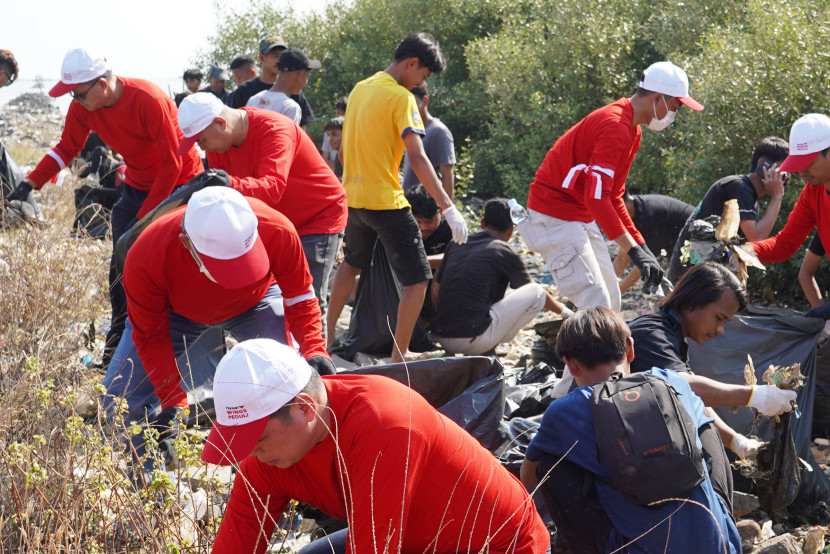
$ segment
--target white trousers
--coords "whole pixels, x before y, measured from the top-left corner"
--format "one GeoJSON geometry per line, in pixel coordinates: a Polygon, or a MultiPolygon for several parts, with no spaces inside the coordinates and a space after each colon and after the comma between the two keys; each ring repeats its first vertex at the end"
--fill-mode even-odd
{"type": "Polygon", "coordinates": [[[544,288],[536,283],[529,283],[513,291],[498,302],[492,305],[489,312],[492,319],[491,323],[484,332],[474,338],[435,338],[448,353],[460,353],[466,355],[479,355],[492,350],[499,344],[511,341],[521,329],[535,317],[544,307],[546,297],[544,288]]]}
{"type": "Polygon", "coordinates": [[[617,312],[621,310],[621,294],[611,258],[604,238],[596,222],[588,223],[556,219],[530,209],[528,220],[519,225],[518,229],[529,248],[542,255],[552,275],[560,294],[566,297],[578,308],[605,306],[617,312]]]}

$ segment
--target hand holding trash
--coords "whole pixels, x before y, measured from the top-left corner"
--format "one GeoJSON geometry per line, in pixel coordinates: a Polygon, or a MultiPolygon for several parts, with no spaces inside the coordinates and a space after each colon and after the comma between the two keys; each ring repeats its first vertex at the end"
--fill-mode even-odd
{"type": "Polygon", "coordinates": [[[749,438],[739,434],[737,434],[733,439],[730,448],[732,451],[742,459],[754,458],[756,455],[759,449],[764,443],[755,439],[749,438]]]}
{"type": "Polygon", "coordinates": [[[654,293],[662,281],[663,275],[663,271],[653,254],[652,254],[644,244],[642,245],[635,245],[628,250],[628,254],[631,260],[640,271],[643,282],[643,294],[649,294],[654,293]]]}
{"type": "Polygon", "coordinates": [[[13,191],[6,196],[6,200],[10,201],[17,200],[21,201],[26,202],[32,190],[31,184],[24,179],[17,186],[13,191]]]}
{"type": "Polygon", "coordinates": [[[775,386],[767,385],[752,386],[753,388],[747,406],[754,408],[760,413],[766,416],[776,416],[791,411],[796,400],[797,395],[795,391],[781,389],[775,386]]]}
{"type": "Polygon", "coordinates": [[[451,205],[441,212],[450,227],[452,232],[453,240],[459,244],[465,244],[467,240],[468,230],[462,215],[454,205],[451,205]]]}

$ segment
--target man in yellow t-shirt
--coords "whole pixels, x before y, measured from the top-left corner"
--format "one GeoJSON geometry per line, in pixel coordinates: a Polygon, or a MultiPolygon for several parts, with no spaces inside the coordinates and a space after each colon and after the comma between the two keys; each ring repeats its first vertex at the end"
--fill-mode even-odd
{"type": "Polygon", "coordinates": [[[336,273],[330,298],[328,344],[333,343],[335,323],[361,270],[370,264],[375,243],[380,240],[404,287],[398,307],[392,363],[414,358],[408,349],[431,273],[418,227],[399,182],[398,170],[405,150],[417,177],[438,204],[453,233],[453,239],[460,244],[466,243],[467,229],[462,216],[452,204],[424,151],[421,137],[425,131],[411,89],[423,83],[430,74],[443,72],[446,63],[434,38],[424,33],[411,33],[397,46],[392,64],[384,70],[358,83],[351,93],[343,127],[342,152],[344,168],[343,183],[347,193],[349,214],[345,235],[345,260],[336,273]]]}

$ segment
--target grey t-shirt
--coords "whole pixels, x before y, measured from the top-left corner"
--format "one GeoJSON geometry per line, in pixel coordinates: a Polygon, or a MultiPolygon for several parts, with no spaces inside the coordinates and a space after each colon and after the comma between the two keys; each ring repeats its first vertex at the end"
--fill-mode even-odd
{"type": "MultiPolygon", "coordinates": [[[[440,180],[441,177],[439,167],[443,165],[454,165],[456,161],[454,150],[454,141],[450,130],[437,118],[433,118],[425,127],[425,134],[422,139],[426,156],[432,164],[440,180]]],[[[404,170],[402,187],[405,192],[415,187],[419,181],[408,160],[408,155],[404,156],[404,170]]]]}

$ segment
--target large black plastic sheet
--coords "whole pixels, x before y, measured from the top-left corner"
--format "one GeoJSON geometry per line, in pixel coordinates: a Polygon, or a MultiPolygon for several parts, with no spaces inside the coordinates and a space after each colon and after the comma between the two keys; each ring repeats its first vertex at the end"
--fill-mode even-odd
{"type": "Polygon", "coordinates": [[[813,413],[813,420],[812,433],[813,437],[817,437],[830,438],[830,341],[826,341],[820,349],[818,349],[817,358],[815,403],[813,413]]]}
{"type": "MultiPolygon", "coordinates": [[[[395,331],[397,312],[403,286],[391,266],[382,243],[378,240],[375,246],[370,266],[362,270],[356,293],[348,332],[343,341],[345,358],[350,360],[359,352],[388,356],[392,351],[394,344],[390,330],[395,331]]],[[[430,350],[433,346],[427,337],[424,327],[418,322],[413,332],[409,347],[411,351],[420,352],[430,350]]]]}
{"type": "MultiPolygon", "coordinates": [[[[815,461],[810,450],[816,383],[816,341],[824,324],[822,320],[804,317],[796,311],[764,308],[752,306],[746,312],[736,316],[726,324],[724,334],[701,345],[690,342],[689,352],[690,364],[696,374],[703,375],[725,383],[744,384],[744,367],[747,362],[747,353],[752,356],[758,381],[770,365],[786,366],[798,362],[806,379],[805,387],[798,392],[798,405],[802,415],[792,421],[792,436],[798,455],[812,466],[812,472],[802,468],[800,492],[789,510],[792,515],[820,501],[830,502],[830,481],[815,461]]],[[[769,441],[771,430],[771,419],[763,417],[754,425],[755,412],[749,408],[741,408],[733,415],[728,408],[715,408],[722,419],[739,433],[756,436],[769,441]]],[[[740,486],[736,480],[736,489],[740,486]]]]}
{"type": "Polygon", "coordinates": [[[2,193],[4,198],[16,187],[25,176],[16,162],[4,145],[0,141],[0,182],[2,182],[2,193]]]}
{"type": "Polygon", "coordinates": [[[486,448],[493,450],[501,443],[502,439],[498,429],[504,413],[504,380],[503,367],[495,358],[479,357],[448,357],[406,363],[366,366],[338,372],[340,374],[383,375],[407,385],[420,394],[433,406],[472,435],[486,448]]]}

